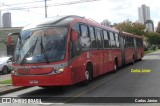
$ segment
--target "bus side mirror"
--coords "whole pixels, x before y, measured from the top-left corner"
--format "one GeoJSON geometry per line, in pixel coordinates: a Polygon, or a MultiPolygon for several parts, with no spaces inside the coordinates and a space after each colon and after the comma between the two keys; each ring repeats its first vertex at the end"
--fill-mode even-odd
{"type": "Polygon", "coordinates": [[[11,39],[12,33],[9,33],[7,39],[7,45],[11,45],[11,39]]]}
{"type": "Polygon", "coordinates": [[[9,33],[7,39],[7,46],[6,44],[7,51],[7,55],[12,55],[13,57],[14,53],[15,47],[17,39],[19,38],[20,40],[20,34],[18,33],[9,33]]]}
{"type": "Polygon", "coordinates": [[[11,45],[12,41],[12,36],[16,36],[14,35],[18,36],[19,40],[20,38],[20,34],[18,33],[9,33],[8,36],[7,41],[7,45],[11,45]]]}
{"type": "Polygon", "coordinates": [[[71,35],[71,39],[73,42],[77,41],[78,36],[77,32],[73,29],[72,28],[71,35]]]}

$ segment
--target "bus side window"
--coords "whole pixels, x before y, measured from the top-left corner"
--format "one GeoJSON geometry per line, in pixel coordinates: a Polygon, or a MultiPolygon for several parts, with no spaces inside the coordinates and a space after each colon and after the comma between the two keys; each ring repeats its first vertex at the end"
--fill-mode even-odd
{"type": "Polygon", "coordinates": [[[131,37],[131,44],[133,48],[134,46],[134,37],[131,37]]]}
{"type": "Polygon", "coordinates": [[[114,34],[113,32],[109,32],[110,38],[111,47],[114,48],[115,48],[115,44],[116,46],[115,42],[116,44],[114,34]]]}
{"type": "Polygon", "coordinates": [[[104,48],[108,48],[109,46],[109,37],[107,31],[103,31],[103,33],[104,37],[103,35],[104,41],[104,48]]]}
{"type": "Polygon", "coordinates": [[[97,43],[97,47],[98,49],[103,48],[102,45],[101,35],[101,31],[97,29],[96,30],[96,35],[97,43]]]}
{"type": "Polygon", "coordinates": [[[130,49],[130,38],[131,37],[127,36],[127,45],[130,49]]]}
{"type": "Polygon", "coordinates": [[[125,36],[125,42],[126,40],[125,44],[125,48],[128,48],[128,36],[125,36]]]}
{"type": "Polygon", "coordinates": [[[96,45],[96,41],[95,32],[93,27],[89,27],[90,35],[91,42],[91,46],[92,48],[96,48],[97,46],[96,45]]]}
{"type": "Polygon", "coordinates": [[[88,31],[88,27],[85,25],[80,25],[81,33],[80,39],[81,43],[82,51],[84,51],[90,49],[90,45],[91,45],[90,39],[88,31]]]}
{"type": "MultiPolygon", "coordinates": [[[[79,43],[79,34],[80,36],[79,24],[77,23],[75,23],[72,28],[75,32],[76,30],[77,36],[77,40],[73,42],[72,40],[72,49],[70,50],[73,50],[69,52],[71,52],[71,58],[75,57],[75,56],[79,55],[80,50],[79,43]]],[[[72,33],[71,32],[71,34],[72,34],[72,33]]]]}
{"type": "Polygon", "coordinates": [[[115,35],[116,47],[119,48],[120,47],[119,40],[119,36],[116,32],[115,35]]]}
{"type": "Polygon", "coordinates": [[[139,43],[138,38],[136,38],[136,44],[138,48],[139,46],[138,41],[139,43]]]}
{"type": "Polygon", "coordinates": [[[139,38],[136,38],[136,43],[137,47],[143,47],[143,40],[139,38]]]}

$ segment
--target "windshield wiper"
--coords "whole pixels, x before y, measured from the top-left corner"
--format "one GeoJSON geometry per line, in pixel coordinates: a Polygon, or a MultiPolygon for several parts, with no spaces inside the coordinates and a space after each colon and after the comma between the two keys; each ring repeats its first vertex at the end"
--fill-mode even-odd
{"type": "Polygon", "coordinates": [[[41,40],[40,44],[42,53],[44,56],[45,61],[48,63],[50,63],[50,62],[46,53],[46,51],[43,45],[42,37],[41,35],[41,40]]]}
{"type": "Polygon", "coordinates": [[[24,56],[20,64],[24,64],[23,63],[26,59],[31,53],[32,52],[33,52],[36,46],[38,39],[37,37],[35,44],[33,45],[32,46],[24,56]]]}

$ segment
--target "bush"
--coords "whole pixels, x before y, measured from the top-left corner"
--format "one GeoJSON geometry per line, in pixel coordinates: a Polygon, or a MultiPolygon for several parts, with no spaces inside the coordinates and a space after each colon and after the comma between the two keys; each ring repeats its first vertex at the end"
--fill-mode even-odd
{"type": "Polygon", "coordinates": [[[144,46],[144,51],[148,51],[150,49],[146,46],[144,46]]]}
{"type": "Polygon", "coordinates": [[[152,46],[151,45],[150,50],[156,50],[156,46],[152,46]]]}

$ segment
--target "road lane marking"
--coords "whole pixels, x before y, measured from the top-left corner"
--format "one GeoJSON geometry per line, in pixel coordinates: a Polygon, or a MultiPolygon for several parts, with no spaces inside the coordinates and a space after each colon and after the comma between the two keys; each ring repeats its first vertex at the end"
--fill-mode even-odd
{"type": "Polygon", "coordinates": [[[99,83],[98,81],[99,84],[96,83],[94,87],[92,87],[89,89],[81,93],[71,97],[71,99],[69,99],[63,102],[66,103],[70,101],[71,101],[77,97],[81,97],[80,96],[85,94],[90,91],[96,88],[105,83],[110,81],[119,77],[121,75],[116,75],[116,76],[111,78],[107,80],[103,80],[103,81],[99,83]]]}
{"type": "Polygon", "coordinates": [[[41,103],[38,105],[63,105],[65,103],[41,103]]]}

